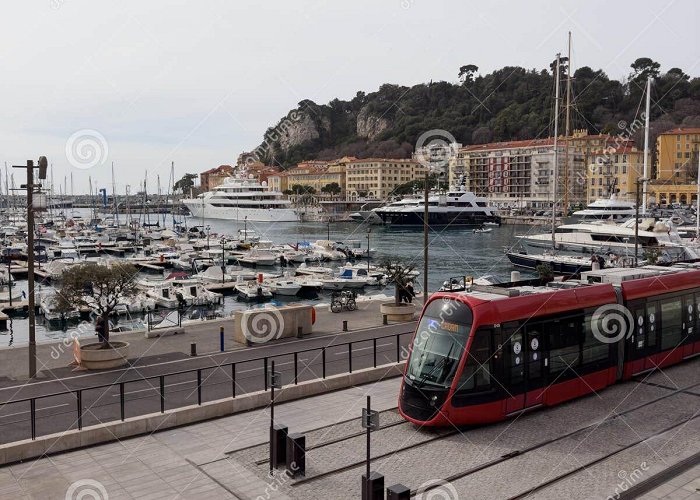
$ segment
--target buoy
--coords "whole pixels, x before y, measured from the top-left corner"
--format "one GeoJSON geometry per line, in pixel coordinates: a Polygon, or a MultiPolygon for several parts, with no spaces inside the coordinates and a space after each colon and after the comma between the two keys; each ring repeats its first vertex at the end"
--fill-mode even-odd
{"type": "Polygon", "coordinates": [[[312,305],[311,310],[311,319],[312,325],[314,325],[316,320],[316,312],[314,307],[312,305]]]}

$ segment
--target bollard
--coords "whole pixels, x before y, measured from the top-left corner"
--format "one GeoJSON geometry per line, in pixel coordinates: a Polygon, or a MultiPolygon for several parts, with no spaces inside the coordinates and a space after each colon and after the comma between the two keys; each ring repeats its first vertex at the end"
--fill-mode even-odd
{"type": "Polygon", "coordinates": [[[343,320],[342,325],[342,331],[347,332],[348,330],[348,322],[347,320],[343,320]]]}
{"type": "Polygon", "coordinates": [[[303,336],[303,328],[302,326],[298,326],[297,329],[297,338],[302,338],[303,336]]]}
{"type": "Polygon", "coordinates": [[[280,465],[284,465],[286,460],[286,451],[288,431],[288,427],[281,424],[276,424],[270,428],[270,441],[271,445],[270,450],[270,459],[273,467],[276,467],[280,465]]]}
{"type": "Polygon", "coordinates": [[[387,500],[410,500],[410,488],[407,487],[401,484],[397,484],[391,486],[387,488],[387,500]]]}
{"type": "Polygon", "coordinates": [[[196,357],[197,355],[197,348],[196,343],[191,343],[190,348],[190,354],[192,357],[196,357]]]}
{"type": "Polygon", "coordinates": [[[376,472],[370,472],[368,481],[366,474],[362,474],[362,500],[384,500],[384,476],[376,472]]]}
{"type": "Polygon", "coordinates": [[[286,458],[286,467],[287,473],[290,477],[294,478],[300,475],[305,476],[305,435],[297,433],[293,433],[287,435],[286,458]]]}
{"type": "Polygon", "coordinates": [[[388,315],[384,314],[382,320],[383,321],[383,325],[388,325],[388,315]]]}
{"type": "Polygon", "coordinates": [[[224,327],[222,326],[220,326],[220,352],[224,352],[224,327]]]}

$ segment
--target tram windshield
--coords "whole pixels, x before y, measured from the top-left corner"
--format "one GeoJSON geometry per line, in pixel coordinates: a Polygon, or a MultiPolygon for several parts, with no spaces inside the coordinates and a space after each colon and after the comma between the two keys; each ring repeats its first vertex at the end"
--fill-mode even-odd
{"type": "Polygon", "coordinates": [[[449,299],[447,300],[435,300],[428,305],[419,323],[408,364],[407,377],[417,386],[427,385],[445,387],[450,386],[465,348],[472,322],[472,314],[470,308],[462,302],[449,299]]]}

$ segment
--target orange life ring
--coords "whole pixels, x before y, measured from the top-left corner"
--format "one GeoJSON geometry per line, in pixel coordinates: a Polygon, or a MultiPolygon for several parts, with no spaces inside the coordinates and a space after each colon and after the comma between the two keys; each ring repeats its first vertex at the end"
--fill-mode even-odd
{"type": "Polygon", "coordinates": [[[311,319],[312,325],[315,324],[316,318],[316,312],[314,307],[312,305],[311,310],[311,319]]]}

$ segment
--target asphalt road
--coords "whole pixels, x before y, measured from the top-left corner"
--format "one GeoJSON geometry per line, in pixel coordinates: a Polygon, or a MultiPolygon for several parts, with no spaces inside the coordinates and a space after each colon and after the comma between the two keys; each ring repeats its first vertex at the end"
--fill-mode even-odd
{"type": "Polygon", "coordinates": [[[164,406],[169,409],[198,403],[197,369],[201,370],[201,402],[211,401],[239,395],[264,389],[264,357],[268,357],[268,370],[274,359],[276,371],[281,372],[284,385],[293,384],[295,376],[299,382],[323,377],[323,348],[325,348],[325,376],[349,372],[351,357],[353,370],[374,366],[374,346],[376,342],[376,363],[379,365],[397,361],[397,352],[403,360],[415,323],[411,322],[315,338],[287,340],[245,349],[170,361],[124,369],[77,375],[71,377],[23,384],[0,389],[0,444],[31,438],[31,402],[24,399],[35,397],[36,431],[37,436],[78,428],[79,406],[83,426],[121,419],[120,386],[124,382],[124,413],[126,418],[161,411],[160,383],[164,385],[164,406]],[[231,364],[235,362],[235,381],[231,364]],[[77,394],[80,389],[80,402],[77,394]]]}

